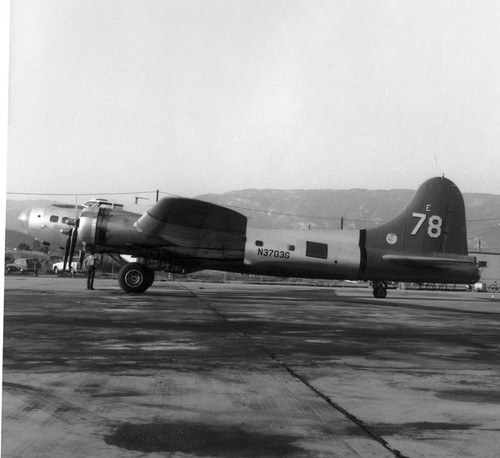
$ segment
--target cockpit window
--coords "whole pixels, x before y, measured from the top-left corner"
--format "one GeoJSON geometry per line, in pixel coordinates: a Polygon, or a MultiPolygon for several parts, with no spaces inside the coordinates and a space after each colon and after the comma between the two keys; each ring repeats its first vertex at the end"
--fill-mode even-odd
{"type": "Polygon", "coordinates": [[[123,209],[123,204],[119,204],[117,203],[111,202],[106,199],[96,198],[98,199],[92,199],[86,202],[83,206],[85,208],[101,207],[115,209],[123,209]]]}

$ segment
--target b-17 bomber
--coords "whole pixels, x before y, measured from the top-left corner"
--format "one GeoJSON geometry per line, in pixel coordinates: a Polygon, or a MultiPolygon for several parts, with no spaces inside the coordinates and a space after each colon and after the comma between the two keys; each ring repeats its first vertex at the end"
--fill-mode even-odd
{"type": "Polygon", "coordinates": [[[468,256],[465,210],[462,194],[453,182],[443,177],[435,177],[424,182],[404,210],[391,220],[372,228],[357,230],[270,230],[250,227],[246,216],[232,209],[195,199],[172,197],[162,199],[142,215],[97,202],[81,207],[76,215],[70,216],[70,209],[59,206],[60,219],[56,222],[49,221],[55,209],[35,208],[25,210],[19,218],[26,232],[48,244],[61,245],[61,233],[66,240],[64,244],[65,260],[72,260],[76,250],[131,256],[135,261],[126,263],[119,272],[119,284],[124,291],[131,293],[144,293],[153,284],[155,270],[187,273],[207,269],[250,274],[308,278],[371,281],[375,298],[383,298],[387,295],[387,282],[430,282],[472,284],[480,278],[475,257],[468,256]]]}

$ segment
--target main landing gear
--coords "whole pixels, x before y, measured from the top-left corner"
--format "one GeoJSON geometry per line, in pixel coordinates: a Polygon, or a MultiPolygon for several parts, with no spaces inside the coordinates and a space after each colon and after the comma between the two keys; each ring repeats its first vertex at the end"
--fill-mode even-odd
{"type": "Polygon", "coordinates": [[[120,270],[118,275],[118,279],[120,286],[125,292],[132,293],[144,293],[153,283],[155,274],[154,270],[139,262],[133,262],[124,265],[120,270]]]}
{"type": "Polygon", "coordinates": [[[375,298],[385,298],[387,295],[387,286],[386,282],[380,281],[374,281],[373,284],[373,294],[375,298]]]}

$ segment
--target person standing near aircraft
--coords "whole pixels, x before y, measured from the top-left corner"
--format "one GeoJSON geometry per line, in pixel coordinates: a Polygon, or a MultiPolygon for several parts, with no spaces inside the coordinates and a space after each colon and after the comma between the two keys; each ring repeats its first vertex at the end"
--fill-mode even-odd
{"type": "Polygon", "coordinates": [[[90,255],[86,258],[84,262],[84,266],[87,270],[87,289],[90,290],[94,290],[93,284],[94,282],[96,267],[97,263],[97,259],[95,256],[93,250],[90,255]]]}

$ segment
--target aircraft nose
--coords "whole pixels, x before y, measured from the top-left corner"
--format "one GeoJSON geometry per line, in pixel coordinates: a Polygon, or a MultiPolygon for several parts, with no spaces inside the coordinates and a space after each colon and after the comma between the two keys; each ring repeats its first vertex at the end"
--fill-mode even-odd
{"type": "Polygon", "coordinates": [[[29,221],[31,212],[31,208],[29,208],[25,210],[19,215],[18,219],[25,233],[28,233],[29,225],[29,221]]]}

